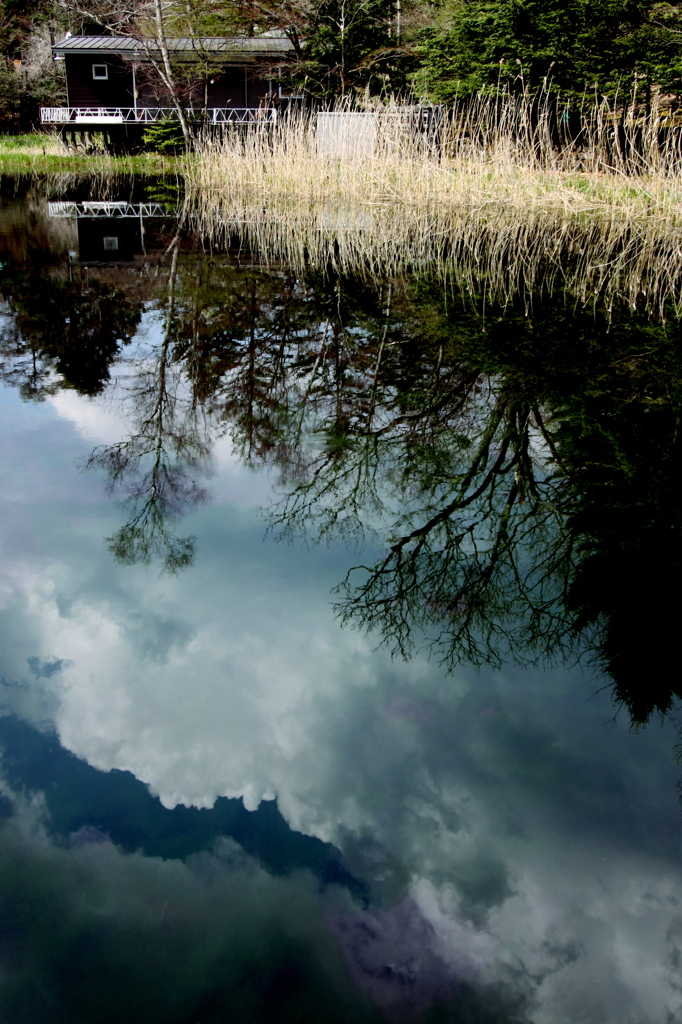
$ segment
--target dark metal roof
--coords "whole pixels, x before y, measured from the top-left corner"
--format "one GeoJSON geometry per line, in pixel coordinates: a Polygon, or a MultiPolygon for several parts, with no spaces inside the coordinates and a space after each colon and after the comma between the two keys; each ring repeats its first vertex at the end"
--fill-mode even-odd
{"type": "MultiPolygon", "coordinates": [[[[222,56],[228,59],[252,59],[259,56],[275,56],[291,52],[293,48],[287,37],[264,34],[256,37],[191,37],[168,39],[167,44],[170,52],[190,58],[194,55],[222,56]]],[[[85,53],[93,55],[116,55],[129,59],[144,60],[146,49],[158,52],[154,39],[142,40],[127,36],[68,36],[51,48],[56,56],[64,56],[71,53],[85,53]]]]}

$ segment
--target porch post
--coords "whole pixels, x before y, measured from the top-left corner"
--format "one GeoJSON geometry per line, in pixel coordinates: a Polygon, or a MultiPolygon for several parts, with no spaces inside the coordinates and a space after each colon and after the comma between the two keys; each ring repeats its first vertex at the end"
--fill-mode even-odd
{"type": "Polygon", "coordinates": [[[137,97],[136,76],[135,65],[133,62],[132,65],[133,97],[133,101],[134,117],[136,123],[138,119],[137,106],[137,97]]]}

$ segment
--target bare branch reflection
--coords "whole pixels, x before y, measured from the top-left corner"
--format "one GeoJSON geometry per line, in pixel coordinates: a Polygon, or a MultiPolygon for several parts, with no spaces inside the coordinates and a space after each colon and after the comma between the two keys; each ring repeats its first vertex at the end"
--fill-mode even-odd
{"type": "Polygon", "coordinates": [[[95,449],[88,462],[89,466],[104,469],[108,476],[112,493],[126,495],[122,502],[128,520],[107,542],[114,556],[122,564],[147,564],[160,558],[165,573],[176,573],[192,564],[195,552],[195,537],[175,535],[175,525],[189,510],[206,501],[208,492],[198,482],[210,453],[211,443],[201,411],[187,390],[181,367],[173,367],[173,345],[176,331],[175,312],[179,243],[177,237],[173,245],[167,288],[166,310],[162,343],[149,364],[137,373],[130,393],[137,429],[132,436],[115,444],[95,449]]]}

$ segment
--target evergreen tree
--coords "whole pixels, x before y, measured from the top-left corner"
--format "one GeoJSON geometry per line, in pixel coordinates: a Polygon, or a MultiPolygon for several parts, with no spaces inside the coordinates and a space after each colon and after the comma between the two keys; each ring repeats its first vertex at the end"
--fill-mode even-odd
{"type": "Polygon", "coordinates": [[[643,100],[654,86],[678,96],[682,91],[682,15],[679,6],[642,0],[517,0],[443,0],[435,9],[435,22],[423,32],[420,45],[422,65],[414,80],[417,88],[445,101],[456,95],[495,87],[501,82],[536,89],[544,85],[572,94],[595,90],[600,94],[619,95],[632,101],[633,85],[643,100]]]}

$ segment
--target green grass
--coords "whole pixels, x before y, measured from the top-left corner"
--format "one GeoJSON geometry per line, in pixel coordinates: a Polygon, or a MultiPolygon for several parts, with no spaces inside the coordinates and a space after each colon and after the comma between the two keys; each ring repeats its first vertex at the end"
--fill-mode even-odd
{"type": "Polygon", "coordinates": [[[49,153],[54,150],[55,142],[58,142],[53,135],[46,133],[30,133],[32,134],[14,135],[0,135],[0,155],[9,152],[15,153],[38,152],[42,152],[44,147],[49,153]]]}
{"type": "Polygon", "coordinates": [[[114,174],[164,175],[175,172],[179,166],[175,157],[153,153],[116,157],[100,152],[89,155],[83,154],[69,154],[64,152],[59,137],[48,133],[22,135],[0,136],[0,174],[12,175],[27,174],[45,175],[68,172],[84,177],[114,174]]]}

